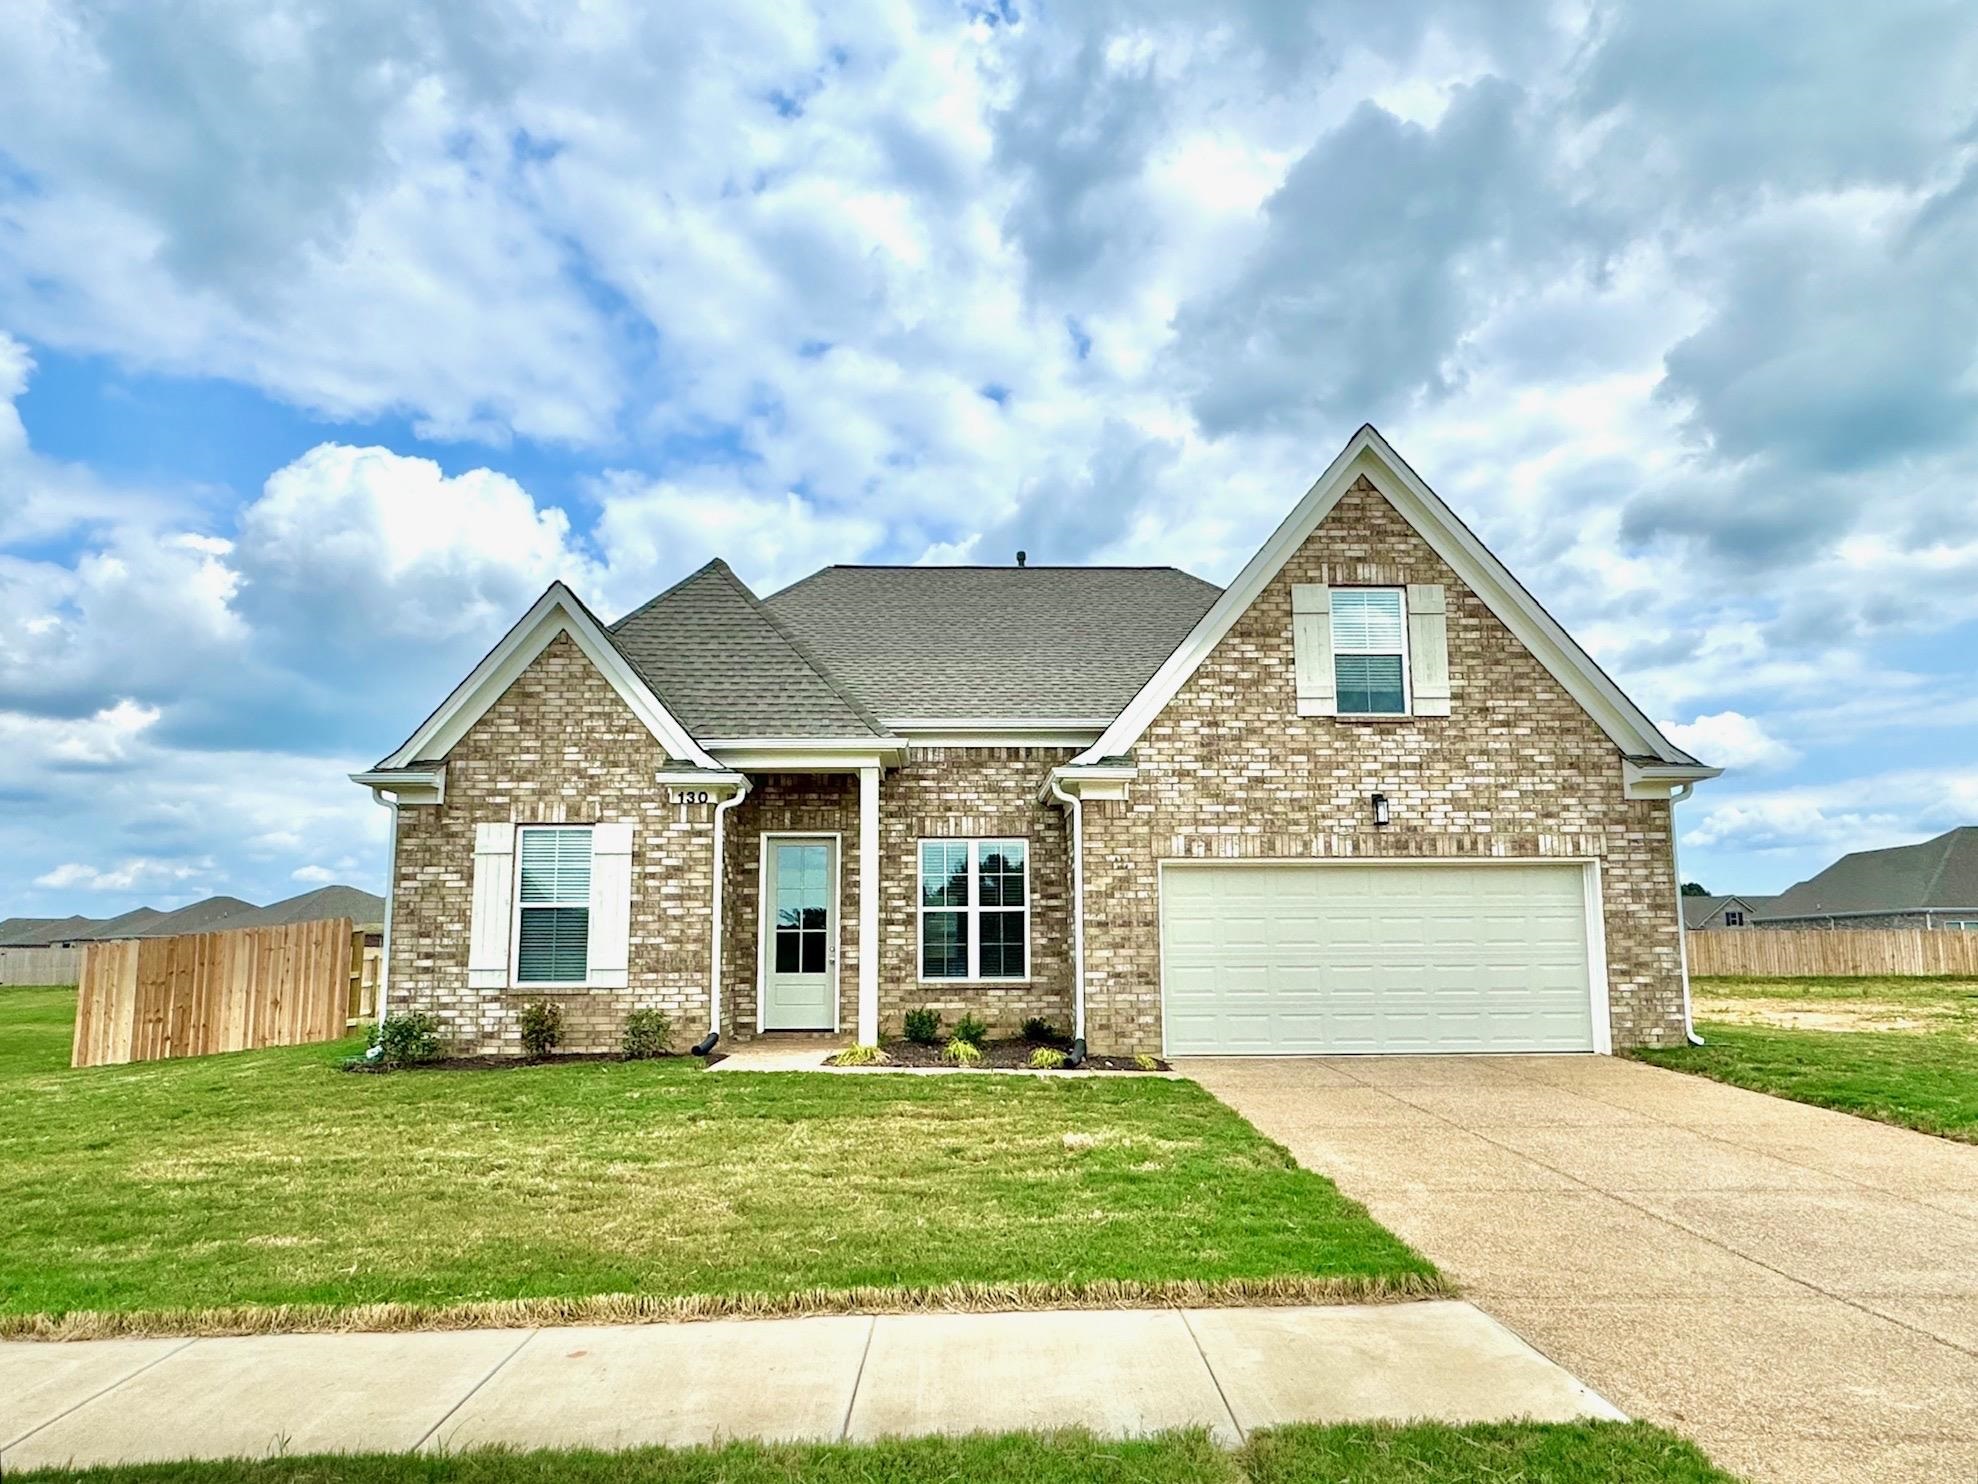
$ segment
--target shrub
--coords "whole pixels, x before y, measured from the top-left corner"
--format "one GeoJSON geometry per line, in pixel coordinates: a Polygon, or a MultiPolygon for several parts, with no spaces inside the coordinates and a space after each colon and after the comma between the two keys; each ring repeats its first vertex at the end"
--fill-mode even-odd
{"type": "Polygon", "coordinates": [[[1063,1051],[1047,1046],[1040,1046],[1033,1050],[1029,1060],[1030,1067],[1034,1069],[1059,1069],[1065,1065],[1066,1057],[1063,1051]]]}
{"type": "Polygon", "coordinates": [[[532,1058],[544,1058],[556,1048],[562,1039],[563,1013],[561,1005],[550,1000],[536,1000],[524,1006],[518,1018],[521,1040],[525,1053],[532,1058]]]}
{"type": "Polygon", "coordinates": [[[950,1064],[963,1067],[979,1065],[983,1059],[982,1052],[976,1044],[958,1038],[950,1040],[943,1050],[942,1059],[950,1064]]]}
{"type": "Polygon", "coordinates": [[[371,1029],[370,1045],[378,1050],[377,1062],[389,1068],[437,1061],[443,1053],[437,1018],[425,1012],[409,1012],[386,1016],[371,1029]]]}
{"type": "Polygon", "coordinates": [[[988,1037],[988,1026],[971,1012],[964,1015],[956,1024],[952,1034],[952,1040],[967,1044],[979,1050],[988,1037]]]}
{"type": "Polygon", "coordinates": [[[1133,1059],[1135,1067],[1142,1071],[1159,1071],[1159,1062],[1155,1057],[1145,1054],[1137,1054],[1133,1059]]]}
{"type": "Polygon", "coordinates": [[[941,1014],[933,1007],[921,1007],[906,1011],[904,1018],[904,1032],[907,1040],[916,1044],[933,1045],[938,1040],[941,1026],[941,1014]]]}
{"type": "Polygon", "coordinates": [[[1041,1017],[1032,1016],[1024,1021],[1021,1028],[1022,1036],[1025,1040],[1046,1045],[1062,1045],[1066,1038],[1052,1023],[1041,1017]]]}
{"type": "Polygon", "coordinates": [[[622,1050],[627,1059],[652,1059],[668,1054],[671,1049],[674,1031],[670,1017],[658,1008],[636,1009],[627,1015],[622,1036],[622,1050]]]}
{"type": "Polygon", "coordinates": [[[842,1051],[832,1058],[832,1065],[847,1067],[889,1065],[893,1060],[882,1048],[872,1044],[857,1044],[842,1051]]]}

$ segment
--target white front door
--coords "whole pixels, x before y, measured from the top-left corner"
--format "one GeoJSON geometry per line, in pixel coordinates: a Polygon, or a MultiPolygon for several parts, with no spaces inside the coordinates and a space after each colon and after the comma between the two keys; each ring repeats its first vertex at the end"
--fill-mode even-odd
{"type": "Polygon", "coordinates": [[[1581,864],[1400,862],[1376,864],[1169,865],[1163,872],[1161,917],[1166,1048],[1176,1054],[1267,1054],[1585,1051],[1596,1048],[1590,985],[1586,868],[1581,864]]]}
{"type": "Polygon", "coordinates": [[[770,837],[765,840],[762,916],[763,968],[759,1023],[762,1030],[832,1030],[836,1026],[838,913],[837,892],[837,841],[827,837],[770,837]]]}

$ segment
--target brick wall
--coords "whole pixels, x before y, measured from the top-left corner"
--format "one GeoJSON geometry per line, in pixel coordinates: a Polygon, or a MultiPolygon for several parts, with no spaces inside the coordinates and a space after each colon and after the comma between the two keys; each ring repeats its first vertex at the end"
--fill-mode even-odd
{"type": "Polygon", "coordinates": [[[1363,479],[1346,495],[1156,719],[1133,751],[1140,770],[1128,800],[1086,805],[1087,1027],[1095,1052],[1160,1050],[1158,862],[1160,858],[1590,856],[1601,859],[1611,1015],[1615,1045],[1670,1044],[1682,1038],[1681,952],[1667,802],[1625,799],[1618,748],[1373,487],[1363,479]],[[1290,588],[1300,582],[1371,584],[1440,583],[1447,590],[1451,716],[1365,723],[1296,715],[1290,588]],[[1376,791],[1390,800],[1391,825],[1374,830],[1368,799],[1376,791]]]}
{"type": "Polygon", "coordinates": [[[476,823],[501,821],[521,823],[627,821],[634,823],[629,988],[555,994],[565,1009],[565,1046],[574,1050],[616,1048],[626,1011],[655,1006],[673,1015],[680,1048],[699,1038],[707,1026],[707,971],[712,919],[712,808],[670,805],[653,779],[665,762],[663,749],[568,636],[559,635],[455,747],[447,759],[445,804],[399,809],[389,1010],[426,1010],[439,1017],[451,1050],[484,1054],[520,1051],[516,1011],[540,992],[471,991],[467,985],[476,823]]]}

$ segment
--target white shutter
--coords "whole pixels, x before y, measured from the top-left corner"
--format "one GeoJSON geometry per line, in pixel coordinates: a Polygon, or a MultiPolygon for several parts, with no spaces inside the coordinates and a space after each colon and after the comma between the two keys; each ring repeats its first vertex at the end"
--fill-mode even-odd
{"type": "Polygon", "coordinates": [[[632,823],[597,823],[592,832],[587,984],[594,988],[627,988],[629,983],[629,917],[632,880],[633,827],[632,823]]]}
{"type": "Polygon", "coordinates": [[[468,986],[475,989],[503,989],[509,984],[510,925],[513,908],[513,878],[515,831],[514,825],[483,823],[476,826],[471,927],[468,963],[468,986]]]}
{"type": "Polygon", "coordinates": [[[1441,584],[1412,584],[1407,587],[1409,662],[1414,715],[1445,716],[1450,715],[1450,684],[1448,668],[1445,592],[1441,584]]]}
{"type": "Polygon", "coordinates": [[[1292,590],[1294,656],[1298,715],[1331,715],[1336,713],[1336,693],[1331,638],[1330,588],[1321,584],[1294,584],[1292,590]]]}

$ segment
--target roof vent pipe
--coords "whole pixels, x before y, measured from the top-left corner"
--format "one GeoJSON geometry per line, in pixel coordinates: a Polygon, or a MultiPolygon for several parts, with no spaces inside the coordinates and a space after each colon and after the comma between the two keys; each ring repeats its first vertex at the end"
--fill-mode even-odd
{"type": "Polygon", "coordinates": [[[1024,550],[1018,550],[1016,554],[1016,563],[1017,567],[1022,568],[1026,566],[1027,562],[1027,552],[1024,550]]]}

